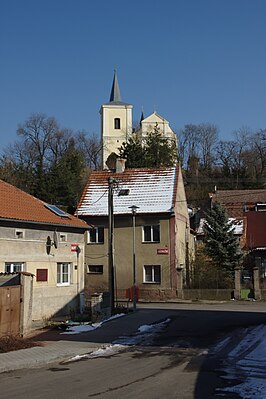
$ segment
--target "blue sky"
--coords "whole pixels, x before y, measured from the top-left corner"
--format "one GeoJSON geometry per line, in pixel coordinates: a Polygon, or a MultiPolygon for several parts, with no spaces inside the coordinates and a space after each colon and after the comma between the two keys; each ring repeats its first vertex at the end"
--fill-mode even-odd
{"type": "Polygon", "coordinates": [[[266,0],[137,0],[131,1],[115,0],[0,0],[0,150],[17,139],[16,132],[18,123],[23,123],[33,112],[40,112],[56,117],[61,126],[90,133],[100,133],[99,111],[101,104],[109,101],[114,66],[117,70],[122,100],[134,105],[133,120],[139,120],[142,107],[146,116],[155,110],[169,121],[173,129],[179,129],[189,123],[212,123],[218,126],[220,139],[230,139],[233,131],[245,126],[255,130],[266,126],[266,0]]]}

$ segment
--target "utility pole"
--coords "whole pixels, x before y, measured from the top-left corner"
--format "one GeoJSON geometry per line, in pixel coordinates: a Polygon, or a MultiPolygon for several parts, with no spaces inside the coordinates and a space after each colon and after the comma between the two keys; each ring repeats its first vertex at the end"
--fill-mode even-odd
{"type": "Polygon", "coordinates": [[[134,313],[136,310],[137,296],[136,273],[136,255],[135,240],[136,220],[136,216],[137,210],[139,207],[135,205],[132,205],[130,208],[132,212],[132,225],[133,229],[132,230],[133,235],[132,246],[133,244],[132,252],[133,256],[132,260],[133,266],[133,309],[134,313]]]}
{"type": "Polygon", "coordinates": [[[113,248],[114,226],[114,221],[113,198],[113,187],[115,180],[114,178],[110,177],[108,179],[108,265],[109,285],[110,299],[111,313],[113,313],[114,307],[114,260],[113,248]]]}

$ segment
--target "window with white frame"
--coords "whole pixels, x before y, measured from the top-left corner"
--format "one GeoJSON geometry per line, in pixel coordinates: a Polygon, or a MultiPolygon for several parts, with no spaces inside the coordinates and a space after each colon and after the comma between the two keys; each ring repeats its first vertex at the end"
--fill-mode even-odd
{"type": "Polygon", "coordinates": [[[8,273],[13,273],[25,271],[25,263],[23,262],[6,262],[5,265],[5,272],[8,273]]]}
{"type": "Polygon", "coordinates": [[[88,243],[104,244],[104,227],[100,226],[96,227],[96,226],[89,228],[88,233],[88,243]]]}
{"type": "Polygon", "coordinates": [[[70,263],[57,263],[57,285],[65,286],[71,284],[72,264],[70,263]]]}
{"type": "Polygon", "coordinates": [[[161,283],[161,266],[159,265],[144,265],[144,283],[161,283]]]}
{"type": "Polygon", "coordinates": [[[159,224],[156,224],[152,225],[146,225],[142,226],[142,238],[143,242],[160,242],[160,226],[159,224]]]}

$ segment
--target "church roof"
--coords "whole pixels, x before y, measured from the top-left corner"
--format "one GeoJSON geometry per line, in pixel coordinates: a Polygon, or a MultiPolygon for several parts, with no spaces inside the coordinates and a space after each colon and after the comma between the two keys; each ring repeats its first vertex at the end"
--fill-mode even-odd
{"type": "Polygon", "coordinates": [[[112,87],[110,97],[110,102],[121,102],[121,98],[119,86],[117,77],[116,70],[114,71],[114,75],[112,87]]]}
{"type": "Polygon", "coordinates": [[[178,167],[169,167],[154,169],[149,168],[133,169],[126,169],[123,173],[118,173],[107,171],[92,171],[77,209],[78,216],[108,216],[108,178],[112,177],[118,182],[115,186],[113,199],[114,201],[114,214],[131,214],[130,206],[134,205],[139,207],[137,213],[142,214],[172,213],[174,208],[175,202],[178,178],[178,167]],[[128,195],[119,195],[120,189],[129,190],[128,195]]]}
{"type": "Polygon", "coordinates": [[[102,105],[131,105],[122,101],[120,91],[116,70],[114,70],[114,75],[113,80],[110,97],[109,103],[102,105]]]}
{"type": "Polygon", "coordinates": [[[153,122],[153,123],[158,121],[159,122],[163,122],[167,124],[169,124],[169,123],[166,119],[161,116],[156,112],[153,112],[153,113],[144,119],[143,118],[142,123],[149,123],[153,122]]]}

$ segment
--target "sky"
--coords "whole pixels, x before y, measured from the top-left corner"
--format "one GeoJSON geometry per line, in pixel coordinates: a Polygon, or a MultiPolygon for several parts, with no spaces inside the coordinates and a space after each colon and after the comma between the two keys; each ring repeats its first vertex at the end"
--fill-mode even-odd
{"type": "Polygon", "coordinates": [[[142,108],[146,117],[155,111],[168,120],[172,128],[177,131],[187,124],[211,123],[217,125],[220,139],[232,139],[232,132],[246,126],[253,131],[266,127],[266,0],[135,0],[131,2],[120,0],[0,0],[0,152],[18,138],[16,132],[19,123],[24,123],[34,112],[56,117],[61,127],[100,135],[100,118],[99,111],[102,104],[109,101],[114,69],[116,67],[122,100],[133,105],[133,121],[139,121],[142,108]]]}

